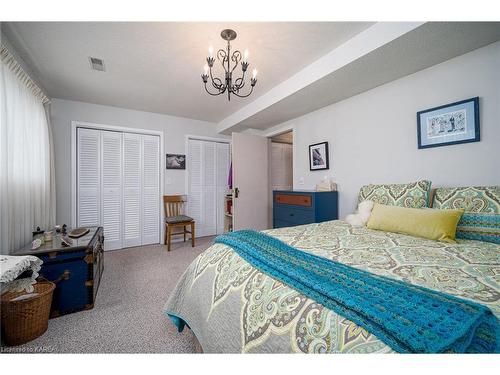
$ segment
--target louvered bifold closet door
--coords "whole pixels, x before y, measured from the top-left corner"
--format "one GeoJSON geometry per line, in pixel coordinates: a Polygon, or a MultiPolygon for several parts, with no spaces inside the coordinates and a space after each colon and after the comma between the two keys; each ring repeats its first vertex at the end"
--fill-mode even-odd
{"type": "Polygon", "coordinates": [[[293,146],[290,144],[271,142],[271,182],[272,190],[288,190],[292,188],[293,182],[293,146]]]}
{"type": "Polygon", "coordinates": [[[122,233],[123,229],[122,218],[122,133],[110,131],[101,131],[101,182],[102,186],[101,193],[102,227],[103,225],[105,236],[105,250],[112,250],[122,248],[122,233]]]}
{"type": "Polygon", "coordinates": [[[101,167],[100,158],[100,133],[98,130],[79,128],[77,130],[77,187],[76,191],[77,199],[77,226],[99,226],[101,221],[101,212],[100,208],[101,204],[101,182],[100,178],[101,174],[100,167],[101,167]]]}
{"type": "Polygon", "coordinates": [[[293,145],[291,144],[283,144],[283,149],[284,167],[285,171],[284,175],[284,179],[286,187],[286,189],[292,189],[293,187],[293,145]]]}
{"type": "Polygon", "coordinates": [[[142,210],[142,245],[159,243],[160,231],[160,225],[159,221],[160,213],[160,184],[159,177],[160,151],[159,136],[142,135],[142,202],[141,206],[142,210]]]}
{"type": "Polygon", "coordinates": [[[217,178],[216,174],[217,170],[216,165],[216,142],[202,141],[202,157],[203,167],[202,171],[203,197],[202,201],[203,223],[203,235],[208,236],[217,234],[217,199],[216,195],[217,189],[217,178]]]}
{"type": "Polygon", "coordinates": [[[187,214],[196,221],[196,236],[203,236],[203,217],[202,212],[203,198],[202,194],[203,190],[202,181],[202,141],[199,140],[189,139],[188,144],[187,166],[188,170],[188,185],[187,208],[187,214]]]}
{"type": "Polygon", "coordinates": [[[216,198],[217,206],[216,211],[217,233],[220,234],[224,233],[225,197],[228,191],[228,179],[230,160],[230,152],[228,143],[216,143],[216,166],[217,170],[216,183],[216,198]]]}
{"type": "Polygon", "coordinates": [[[141,144],[142,136],[138,134],[124,133],[123,136],[123,224],[123,247],[141,246],[142,241],[141,209],[142,183],[142,157],[141,144]]]}

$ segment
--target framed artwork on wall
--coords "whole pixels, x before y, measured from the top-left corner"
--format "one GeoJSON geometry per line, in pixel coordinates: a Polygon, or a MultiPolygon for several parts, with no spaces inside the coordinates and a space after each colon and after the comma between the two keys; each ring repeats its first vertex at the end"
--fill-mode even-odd
{"type": "Polygon", "coordinates": [[[318,170],[324,170],[329,169],[329,157],[328,142],[323,142],[315,144],[309,146],[309,157],[310,169],[311,171],[318,170]]]}
{"type": "Polygon", "coordinates": [[[419,149],[472,142],[476,142],[480,140],[479,98],[475,97],[469,99],[417,112],[417,124],[418,146],[419,149]]]}
{"type": "Polygon", "coordinates": [[[186,156],[182,154],[166,154],[166,169],[180,169],[184,170],[186,167],[186,156]]]}

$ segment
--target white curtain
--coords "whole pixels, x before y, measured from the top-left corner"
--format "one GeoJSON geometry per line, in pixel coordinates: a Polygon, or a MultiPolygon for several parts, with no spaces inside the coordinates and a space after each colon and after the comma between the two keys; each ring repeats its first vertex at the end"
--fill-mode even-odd
{"type": "Polygon", "coordinates": [[[0,134],[0,253],[7,254],[28,244],[32,237],[32,231],[38,226],[43,229],[52,229],[55,223],[55,196],[53,150],[48,113],[43,105],[49,103],[48,99],[23,70],[6,48],[2,45],[1,56],[0,87],[1,111],[0,134]]]}

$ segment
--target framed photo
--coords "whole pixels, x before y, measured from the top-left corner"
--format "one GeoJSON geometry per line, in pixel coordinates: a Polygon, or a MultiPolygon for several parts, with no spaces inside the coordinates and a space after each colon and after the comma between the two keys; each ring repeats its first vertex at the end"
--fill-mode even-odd
{"type": "Polygon", "coordinates": [[[318,170],[322,170],[329,169],[329,159],[328,142],[324,142],[315,144],[309,146],[309,157],[310,169],[311,171],[318,170]]]}
{"type": "Polygon", "coordinates": [[[186,160],[186,156],[181,154],[166,154],[166,169],[179,169],[184,170],[185,168],[186,160]]]}
{"type": "Polygon", "coordinates": [[[473,98],[417,112],[417,123],[418,145],[419,149],[449,145],[480,141],[479,97],[473,98]]]}

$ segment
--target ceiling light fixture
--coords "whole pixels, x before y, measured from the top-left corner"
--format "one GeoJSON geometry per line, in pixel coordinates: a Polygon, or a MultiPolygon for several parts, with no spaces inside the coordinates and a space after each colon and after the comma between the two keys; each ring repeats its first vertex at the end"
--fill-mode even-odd
{"type": "Polygon", "coordinates": [[[248,58],[249,55],[248,50],[245,50],[243,56],[240,51],[236,50],[231,54],[231,50],[230,41],[234,40],[237,35],[235,31],[230,29],[226,29],[221,32],[221,38],[227,41],[227,50],[219,49],[217,52],[217,58],[220,62],[225,72],[224,80],[212,76],[212,70],[215,60],[213,56],[214,49],[211,45],[209,48],[209,54],[206,59],[207,63],[204,67],[204,72],[201,76],[207,93],[213,96],[221,95],[227,92],[229,102],[232,94],[242,98],[248,97],[252,93],[257,80],[257,70],[253,68],[253,74],[250,80],[250,91],[245,94],[239,93],[245,86],[245,75],[249,65],[248,58]],[[241,61],[242,76],[233,80],[233,72],[241,61]],[[207,84],[210,77],[210,83],[217,92],[212,92],[208,89],[207,84]],[[232,67],[230,65],[234,63],[232,67]]]}

